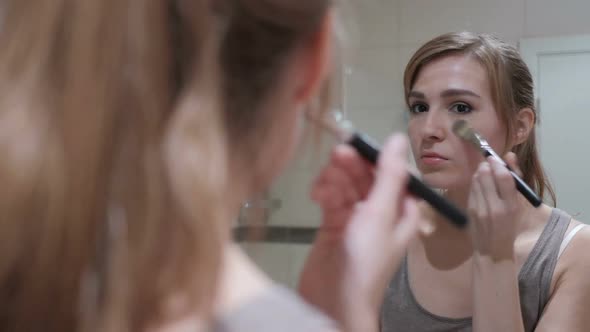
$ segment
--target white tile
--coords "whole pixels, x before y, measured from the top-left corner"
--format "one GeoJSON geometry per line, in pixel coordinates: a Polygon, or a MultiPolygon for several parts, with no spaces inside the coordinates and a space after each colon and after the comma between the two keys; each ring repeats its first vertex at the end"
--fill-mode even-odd
{"type": "Polygon", "coordinates": [[[306,133],[304,138],[298,148],[293,159],[285,172],[300,171],[308,171],[313,172],[318,170],[325,162],[328,158],[333,147],[337,143],[335,138],[328,134],[321,128],[316,127],[314,128],[309,128],[309,132],[306,133]]]}
{"type": "MultiPolygon", "coordinates": [[[[379,109],[371,109],[363,108],[349,113],[348,116],[358,130],[367,134],[377,141],[379,143],[383,143],[387,137],[391,135],[394,132],[405,132],[406,126],[403,117],[403,110],[402,106],[398,105],[387,108],[379,109]]],[[[398,102],[403,106],[403,101],[398,102]]]]}
{"type": "Polygon", "coordinates": [[[287,244],[261,243],[248,243],[241,246],[247,254],[261,270],[274,280],[285,285],[291,285],[293,282],[292,268],[293,262],[293,253],[292,246],[287,244]]]}
{"type": "Polygon", "coordinates": [[[335,141],[331,137],[324,135],[317,137],[310,134],[300,146],[293,161],[271,187],[270,196],[275,199],[279,199],[281,205],[279,209],[273,212],[268,222],[273,225],[291,226],[298,227],[313,227],[319,225],[320,221],[320,211],[316,204],[311,201],[309,197],[312,182],[319,173],[322,167],[326,164],[335,141]]]}
{"type": "Polygon", "coordinates": [[[398,49],[394,47],[391,48],[359,50],[351,64],[347,64],[347,69],[344,80],[344,107],[347,112],[350,108],[374,107],[386,107],[394,104],[396,100],[396,91],[401,79],[398,74],[396,66],[398,49]]]}
{"type": "Polygon", "coordinates": [[[256,265],[271,278],[276,281],[291,288],[296,289],[301,272],[310,250],[311,245],[293,244],[246,243],[241,245],[243,249],[256,265]]]}
{"type": "Polygon", "coordinates": [[[422,45],[422,43],[416,43],[412,44],[405,44],[400,46],[399,48],[398,55],[399,53],[398,60],[398,67],[400,74],[403,78],[403,74],[408,63],[411,58],[414,54],[422,45]]]}
{"type": "Polygon", "coordinates": [[[393,16],[389,16],[392,14],[385,13],[383,17],[371,20],[372,19],[365,20],[361,23],[360,32],[360,46],[363,48],[373,48],[390,47],[399,43],[399,29],[400,29],[397,17],[393,16]]]}
{"type": "Polygon", "coordinates": [[[355,7],[354,20],[357,26],[358,32],[358,44],[362,49],[373,48],[381,48],[395,45],[399,39],[399,1],[395,0],[366,0],[362,1],[355,1],[355,7]]]}
{"type": "Polygon", "coordinates": [[[414,54],[422,45],[421,43],[417,43],[413,44],[406,44],[399,46],[398,55],[399,53],[397,67],[400,78],[400,90],[402,95],[400,99],[404,110],[406,110],[407,106],[405,103],[403,81],[403,76],[407,65],[414,54]]]}
{"type": "Polygon", "coordinates": [[[291,282],[291,287],[296,288],[298,284],[300,275],[303,269],[306,260],[308,256],[311,249],[311,245],[305,245],[297,244],[291,246],[292,254],[292,261],[290,274],[292,279],[291,282]]]}
{"type": "Polygon", "coordinates": [[[590,12],[590,1],[586,0],[562,0],[558,1],[552,0],[526,0],[526,16],[525,37],[539,37],[565,35],[584,34],[590,33],[590,22],[588,16],[590,12]]]}
{"type": "Polygon", "coordinates": [[[524,31],[524,0],[444,0],[400,0],[400,42],[410,44],[423,43],[436,36],[446,32],[466,30],[477,32],[493,33],[508,42],[515,44],[521,37],[524,31]]]}
{"type": "Polygon", "coordinates": [[[302,171],[294,170],[283,175],[273,187],[271,191],[272,198],[278,198],[281,202],[281,206],[278,210],[274,212],[270,219],[270,224],[277,225],[299,227],[314,227],[319,225],[321,220],[321,213],[319,208],[310,198],[311,185],[314,179],[317,174],[309,171],[302,171]]]}

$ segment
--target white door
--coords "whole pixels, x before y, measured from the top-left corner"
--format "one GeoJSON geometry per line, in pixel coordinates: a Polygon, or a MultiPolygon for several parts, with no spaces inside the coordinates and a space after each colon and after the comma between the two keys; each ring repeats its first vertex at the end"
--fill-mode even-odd
{"type": "Polygon", "coordinates": [[[557,206],[584,222],[590,223],[590,36],[576,36],[572,37],[526,39],[521,41],[520,50],[532,72],[536,88],[537,106],[540,112],[540,123],[538,134],[541,158],[557,193],[557,206]]]}

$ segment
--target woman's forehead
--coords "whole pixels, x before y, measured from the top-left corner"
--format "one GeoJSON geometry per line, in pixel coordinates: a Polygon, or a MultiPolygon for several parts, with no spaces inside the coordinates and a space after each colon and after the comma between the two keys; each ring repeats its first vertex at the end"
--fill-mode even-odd
{"type": "Polygon", "coordinates": [[[483,66],[477,61],[469,56],[461,55],[450,55],[432,61],[422,67],[418,75],[412,88],[412,91],[418,91],[423,93],[428,97],[434,97],[431,94],[450,89],[465,90],[470,90],[481,96],[489,94],[489,83],[488,76],[483,66]]]}

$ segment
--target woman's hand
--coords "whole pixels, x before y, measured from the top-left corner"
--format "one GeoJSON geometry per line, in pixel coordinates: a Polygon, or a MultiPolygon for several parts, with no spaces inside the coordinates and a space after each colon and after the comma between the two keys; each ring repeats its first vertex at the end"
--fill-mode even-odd
{"type": "MultiPolygon", "coordinates": [[[[507,259],[514,260],[514,243],[517,233],[517,226],[519,195],[515,185],[515,181],[506,167],[499,161],[492,157],[488,157],[486,161],[482,162],[473,177],[468,203],[468,211],[470,218],[470,226],[475,254],[481,256],[489,256],[494,261],[507,259]]],[[[516,157],[512,152],[504,156],[511,168],[518,171],[516,157]]]]}
{"type": "Polygon", "coordinates": [[[408,243],[417,234],[419,215],[417,202],[406,193],[406,186],[408,179],[407,156],[407,142],[404,136],[394,135],[385,145],[379,160],[376,172],[349,147],[336,147],[329,164],[325,168],[314,185],[311,197],[323,207],[323,222],[303,272],[300,284],[300,292],[306,299],[349,327],[354,325],[356,329],[369,330],[371,325],[377,324],[377,316],[387,284],[397,268],[408,243]]]}

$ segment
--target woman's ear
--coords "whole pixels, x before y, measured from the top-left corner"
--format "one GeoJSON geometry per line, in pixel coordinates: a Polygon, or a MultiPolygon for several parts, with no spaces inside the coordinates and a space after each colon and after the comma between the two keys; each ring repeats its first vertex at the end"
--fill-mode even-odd
{"type": "Polygon", "coordinates": [[[513,137],[515,145],[521,144],[527,140],[535,124],[536,116],[535,112],[530,108],[523,108],[518,112],[516,124],[514,137],[513,137]]]}
{"type": "Polygon", "coordinates": [[[298,86],[294,97],[296,102],[300,104],[305,104],[314,96],[319,92],[331,70],[332,44],[333,14],[329,11],[324,17],[319,29],[313,34],[309,40],[302,45],[296,54],[295,64],[298,69],[298,86]]]}

